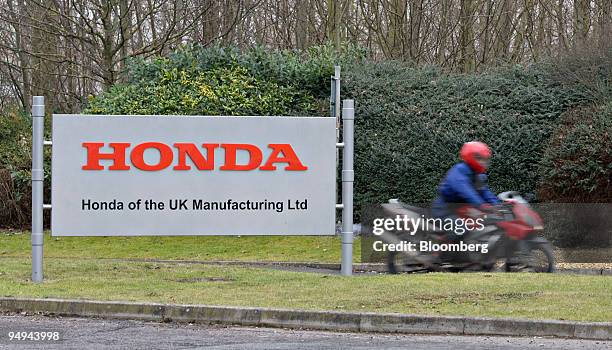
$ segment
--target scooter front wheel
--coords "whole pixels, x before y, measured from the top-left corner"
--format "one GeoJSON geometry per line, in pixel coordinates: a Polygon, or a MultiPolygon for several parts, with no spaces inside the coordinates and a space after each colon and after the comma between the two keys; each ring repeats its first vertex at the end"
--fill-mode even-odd
{"type": "Polygon", "coordinates": [[[511,263],[507,261],[505,265],[505,272],[518,272],[520,271],[542,273],[553,273],[555,270],[555,263],[552,245],[548,242],[528,242],[526,252],[521,257],[520,261],[516,263],[511,263]]]}

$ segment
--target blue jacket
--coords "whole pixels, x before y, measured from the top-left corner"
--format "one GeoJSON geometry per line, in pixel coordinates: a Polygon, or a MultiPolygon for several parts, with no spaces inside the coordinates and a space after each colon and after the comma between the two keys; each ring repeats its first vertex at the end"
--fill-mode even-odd
{"type": "Polygon", "coordinates": [[[461,204],[471,204],[477,207],[485,203],[494,204],[500,203],[499,199],[492,193],[487,184],[487,174],[477,174],[465,163],[461,162],[453,166],[447,173],[438,188],[438,196],[434,201],[432,207],[432,214],[436,217],[442,217],[453,214],[452,203],[461,204]]]}

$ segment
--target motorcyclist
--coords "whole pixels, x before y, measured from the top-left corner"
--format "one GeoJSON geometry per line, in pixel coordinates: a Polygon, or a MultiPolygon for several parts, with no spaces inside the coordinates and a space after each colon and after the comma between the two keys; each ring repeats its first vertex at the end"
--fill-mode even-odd
{"type": "Polygon", "coordinates": [[[492,153],[490,149],[486,144],[476,141],[464,143],[460,151],[460,156],[463,161],[453,166],[447,173],[445,177],[441,182],[438,188],[438,196],[434,201],[432,207],[432,215],[439,218],[456,217],[456,210],[460,207],[468,204],[477,208],[484,212],[492,212],[500,202],[496,195],[492,193],[487,184],[487,171],[492,153]]]}

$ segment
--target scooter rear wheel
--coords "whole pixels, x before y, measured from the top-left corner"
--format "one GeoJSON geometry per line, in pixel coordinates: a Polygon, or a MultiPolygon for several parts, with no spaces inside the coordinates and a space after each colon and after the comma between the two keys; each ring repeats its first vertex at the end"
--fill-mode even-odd
{"type": "Polygon", "coordinates": [[[393,274],[404,273],[425,272],[429,270],[422,264],[420,264],[405,254],[400,252],[389,252],[387,256],[387,263],[388,273],[393,274]]]}
{"type": "Polygon", "coordinates": [[[511,264],[507,261],[504,267],[506,272],[519,272],[523,271],[527,272],[546,273],[553,273],[555,270],[555,265],[552,245],[549,243],[533,243],[528,246],[527,253],[523,256],[523,261],[513,264],[511,264]]]}

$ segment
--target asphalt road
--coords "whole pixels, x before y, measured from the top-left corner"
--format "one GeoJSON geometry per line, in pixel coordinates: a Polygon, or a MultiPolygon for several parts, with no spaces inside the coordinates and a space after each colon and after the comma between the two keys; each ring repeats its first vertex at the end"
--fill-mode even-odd
{"type": "Polygon", "coordinates": [[[166,324],[136,321],[48,317],[36,316],[9,315],[0,317],[0,349],[205,349],[382,349],[517,349],[578,349],[582,350],[595,349],[612,349],[612,342],[564,339],[475,336],[440,336],[345,333],[278,329],[181,324],[166,324]],[[26,341],[8,340],[8,332],[56,331],[61,332],[61,340],[56,342],[26,341]]]}

